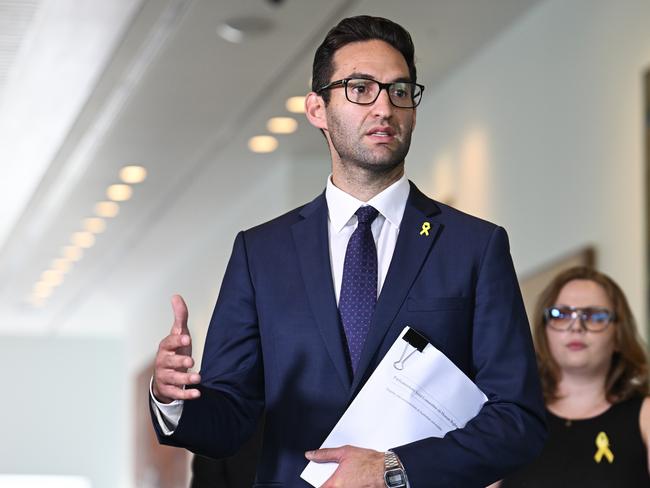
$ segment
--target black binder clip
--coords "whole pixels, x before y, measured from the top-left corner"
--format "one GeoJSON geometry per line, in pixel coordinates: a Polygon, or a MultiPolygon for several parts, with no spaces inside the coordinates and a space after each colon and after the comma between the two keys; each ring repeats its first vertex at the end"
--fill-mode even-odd
{"type": "Polygon", "coordinates": [[[402,338],[406,343],[400,359],[393,363],[394,368],[400,371],[404,369],[404,363],[417,351],[422,352],[428,343],[428,340],[421,334],[414,329],[409,327],[409,329],[402,338]],[[407,354],[407,353],[412,347],[412,350],[407,354]]]}

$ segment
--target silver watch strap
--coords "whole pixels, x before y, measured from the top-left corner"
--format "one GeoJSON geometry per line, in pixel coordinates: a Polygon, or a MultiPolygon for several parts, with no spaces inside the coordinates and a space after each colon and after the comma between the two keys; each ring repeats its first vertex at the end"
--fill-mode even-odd
{"type": "Polygon", "coordinates": [[[384,458],[385,472],[391,469],[395,469],[402,468],[401,461],[400,463],[398,456],[394,452],[388,451],[384,453],[384,458]]]}

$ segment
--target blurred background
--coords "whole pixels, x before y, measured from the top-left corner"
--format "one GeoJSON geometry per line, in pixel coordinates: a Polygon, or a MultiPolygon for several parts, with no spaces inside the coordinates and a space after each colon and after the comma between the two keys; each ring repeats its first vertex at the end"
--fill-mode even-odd
{"type": "Polygon", "coordinates": [[[7,376],[0,408],[0,486],[93,488],[187,486],[189,457],[181,451],[156,449],[148,421],[147,390],[157,343],[171,328],[170,295],[180,292],[188,303],[197,360],[235,234],[312,199],[324,189],[330,160],[323,137],[305,121],[300,98],[309,91],[312,56],[328,29],[344,17],[361,13],[389,17],[408,29],[415,40],[419,82],[426,86],[406,167],[409,178],[432,197],[504,226],[509,232],[512,254],[529,305],[550,272],[571,262],[593,263],[620,283],[629,298],[644,338],[648,332],[648,174],[650,134],[650,3],[645,0],[356,0],[0,0],[0,366],[7,376]]]}

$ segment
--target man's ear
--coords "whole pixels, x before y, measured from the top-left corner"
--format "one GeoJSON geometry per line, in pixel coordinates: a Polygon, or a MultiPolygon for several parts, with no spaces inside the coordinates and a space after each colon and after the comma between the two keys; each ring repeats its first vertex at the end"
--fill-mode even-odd
{"type": "Polygon", "coordinates": [[[327,123],[325,103],[321,96],[320,96],[314,92],[310,92],[306,97],[305,102],[305,112],[308,120],[313,126],[322,130],[327,130],[327,123]]]}

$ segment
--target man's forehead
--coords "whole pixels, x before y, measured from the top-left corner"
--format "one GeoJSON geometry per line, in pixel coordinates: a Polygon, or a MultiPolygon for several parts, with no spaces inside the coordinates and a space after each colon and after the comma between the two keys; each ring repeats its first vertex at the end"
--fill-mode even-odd
{"type": "Polygon", "coordinates": [[[408,66],[402,54],[388,43],[380,40],[369,40],[350,43],[338,49],[333,56],[333,69],[334,78],[348,76],[363,73],[373,77],[384,77],[388,76],[394,79],[401,79],[409,76],[408,66]]]}

